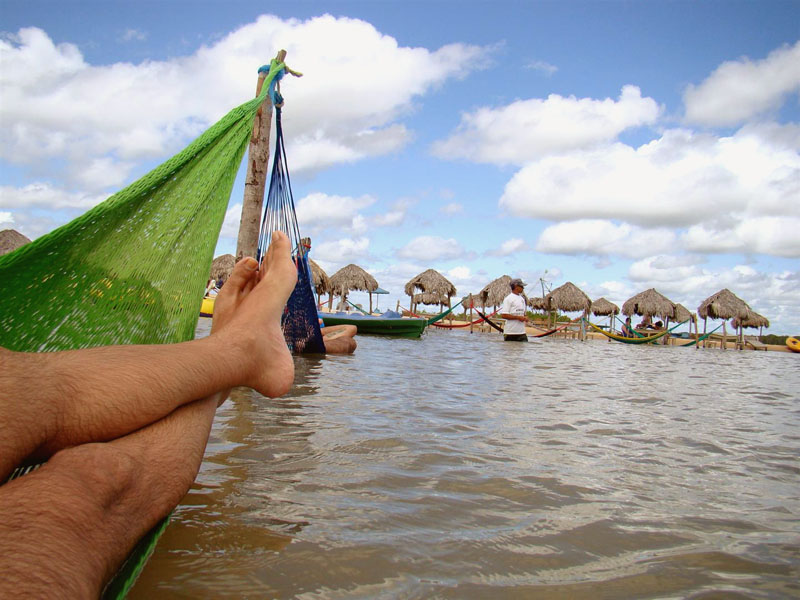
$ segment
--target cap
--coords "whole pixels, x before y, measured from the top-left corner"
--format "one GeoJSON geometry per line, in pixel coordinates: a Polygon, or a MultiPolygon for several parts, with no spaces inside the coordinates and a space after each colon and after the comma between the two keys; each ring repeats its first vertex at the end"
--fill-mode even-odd
{"type": "Polygon", "coordinates": [[[510,281],[510,287],[512,288],[518,285],[524,288],[526,284],[520,279],[519,278],[515,278],[510,281]]]}

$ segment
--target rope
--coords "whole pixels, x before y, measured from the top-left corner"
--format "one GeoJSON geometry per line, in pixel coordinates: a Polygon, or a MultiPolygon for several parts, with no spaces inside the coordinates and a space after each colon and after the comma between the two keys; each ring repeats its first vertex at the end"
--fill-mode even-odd
{"type": "Polygon", "coordinates": [[[369,316],[369,312],[365,311],[360,307],[354,304],[348,300],[345,300],[346,303],[349,304],[365,315],[369,316]]]}

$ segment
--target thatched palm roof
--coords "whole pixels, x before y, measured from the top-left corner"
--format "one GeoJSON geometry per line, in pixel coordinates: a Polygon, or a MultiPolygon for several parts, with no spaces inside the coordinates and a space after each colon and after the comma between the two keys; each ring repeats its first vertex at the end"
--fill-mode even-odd
{"type": "Polygon", "coordinates": [[[770,324],[767,318],[752,310],[750,310],[747,317],[741,319],[737,317],[733,319],[732,323],[735,328],[759,328],[764,327],[769,328],[770,324]]]}
{"type": "Polygon", "coordinates": [[[617,314],[621,311],[618,306],[604,298],[601,298],[591,303],[591,312],[596,316],[608,316],[617,314]]]}
{"type": "Polygon", "coordinates": [[[676,307],[674,320],[677,322],[682,323],[688,320],[691,320],[692,316],[691,312],[681,304],[677,303],[676,307]]]}
{"type": "Polygon", "coordinates": [[[674,320],[676,305],[671,301],[653,288],[652,288],[630,298],[623,304],[622,313],[627,316],[637,315],[642,316],[650,315],[659,317],[663,319],[669,319],[674,320]]]}
{"type": "Polygon", "coordinates": [[[7,229],[0,232],[0,255],[3,255],[12,251],[30,242],[31,240],[22,234],[12,229],[7,229]]]}
{"type": "Polygon", "coordinates": [[[414,294],[411,301],[415,304],[433,305],[449,304],[449,297],[445,296],[444,297],[432,292],[424,292],[422,293],[414,294]]]}
{"type": "Polygon", "coordinates": [[[511,291],[510,285],[511,277],[508,275],[503,275],[490,283],[481,290],[476,296],[482,306],[497,306],[501,304],[505,298],[511,291]]]}
{"type": "Polygon", "coordinates": [[[309,265],[311,270],[312,282],[315,292],[319,295],[328,293],[331,288],[330,279],[325,272],[314,260],[309,258],[309,265]]]}
{"type": "Polygon", "coordinates": [[[591,299],[581,290],[571,282],[567,282],[545,296],[544,300],[548,310],[560,310],[565,312],[588,311],[592,303],[591,299]]]}
{"type": "Polygon", "coordinates": [[[736,318],[745,319],[751,310],[747,304],[726,288],[711,296],[702,302],[698,308],[698,315],[702,318],[722,319],[726,320],[736,318]]]}
{"type": "Polygon", "coordinates": [[[229,278],[233,270],[236,261],[233,255],[229,254],[224,254],[215,258],[212,263],[210,273],[210,277],[218,281],[221,279],[225,281],[229,278]]]}
{"type": "Polygon", "coordinates": [[[373,292],[379,287],[376,279],[360,267],[354,264],[350,264],[337,271],[334,275],[330,277],[330,293],[342,296],[353,290],[373,292]]]}
{"type": "Polygon", "coordinates": [[[450,297],[455,295],[457,291],[456,287],[447,279],[438,272],[432,269],[428,269],[408,281],[404,288],[405,293],[410,296],[414,296],[417,292],[433,294],[440,298],[445,298],[446,303],[450,297]]]}
{"type": "Polygon", "coordinates": [[[528,304],[532,309],[537,310],[546,310],[546,306],[545,299],[541,297],[529,297],[528,300],[528,304]]]}

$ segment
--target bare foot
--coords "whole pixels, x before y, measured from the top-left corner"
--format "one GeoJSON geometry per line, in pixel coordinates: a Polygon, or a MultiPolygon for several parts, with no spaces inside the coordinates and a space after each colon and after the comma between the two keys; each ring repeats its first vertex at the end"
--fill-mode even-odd
{"type": "Polygon", "coordinates": [[[291,258],[291,247],[287,236],[281,232],[274,232],[271,244],[260,269],[254,270],[255,260],[250,258],[242,259],[235,267],[233,273],[222,289],[215,302],[215,315],[211,334],[226,337],[234,348],[241,348],[244,362],[245,384],[268,397],[280,396],[288,391],[293,381],[294,365],[281,329],[281,318],[287,301],[296,284],[297,270],[291,258]]]}

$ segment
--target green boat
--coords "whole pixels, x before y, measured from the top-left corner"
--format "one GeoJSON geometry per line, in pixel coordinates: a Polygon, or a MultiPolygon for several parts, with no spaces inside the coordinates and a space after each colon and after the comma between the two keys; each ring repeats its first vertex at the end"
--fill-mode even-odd
{"type": "Polygon", "coordinates": [[[391,316],[369,316],[356,313],[339,313],[318,313],[326,326],[330,326],[347,324],[356,326],[359,334],[366,334],[390,336],[409,338],[420,338],[428,322],[425,318],[406,318],[391,316]]]}

